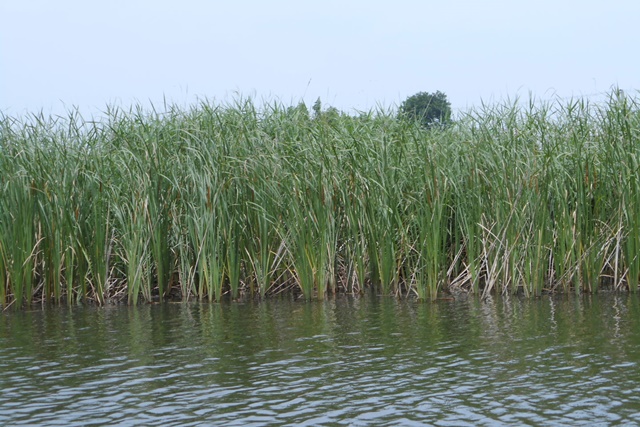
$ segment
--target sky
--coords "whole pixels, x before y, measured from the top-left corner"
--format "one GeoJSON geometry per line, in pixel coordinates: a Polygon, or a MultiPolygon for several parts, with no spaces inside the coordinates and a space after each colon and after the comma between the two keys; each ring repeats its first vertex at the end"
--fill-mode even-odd
{"type": "Polygon", "coordinates": [[[225,104],[248,96],[259,102],[278,102],[289,105],[303,101],[310,107],[319,96],[324,106],[332,105],[345,113],[395,107],[416,92],[445,92],[455,112],[518,98],[545,100],[580,98],[596,99],[616,87],[632,93],[640,88],[640,32],[636,31],[640,12],[639,0],[474,0],[423,1],[331,0],[212,1],[200,0],[1,0],[0,5],[0,113],[14,115],[35,113],[62,114],[72,108],[97,116],[109,106],[153,105],[160,110],[165,102],[186,107],[202,100],[225,104]]]}

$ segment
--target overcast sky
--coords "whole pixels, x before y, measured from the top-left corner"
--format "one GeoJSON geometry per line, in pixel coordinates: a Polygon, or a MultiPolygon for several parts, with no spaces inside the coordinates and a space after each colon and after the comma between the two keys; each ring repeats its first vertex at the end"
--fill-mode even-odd
{"type": "Polygon", "coordinates": [[[584,96],[594,97],[615,85],[629,92],[640,88],[640,0],[535,0],[348,1],[260,0],[207,1],[203,0],[1,0],[0,5],[0,111],[13,115],[36,111],[59,113],[74,105],[85,111],[102,111],[107,104],[128,106],[135,102],[162,105],[163,98],[183,106],[204,98],[225,103],[240,95],[289,104],[304,100],[310,107],[317,98],[344,111],[368,110],[380,105],[391,108],[418,91],[445,91],[455,110],[533,93],[538,99],[584,96]]]}

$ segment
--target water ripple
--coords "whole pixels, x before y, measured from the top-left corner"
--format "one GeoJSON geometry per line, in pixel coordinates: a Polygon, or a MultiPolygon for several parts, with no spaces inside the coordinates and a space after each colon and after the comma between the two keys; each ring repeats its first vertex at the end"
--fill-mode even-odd
{"type": "Polygon", "coordinates": [[[14,330],[23,328],[21,336],[0,333],[0,369],[0,425],[120,425],[125,426],[256,425],[428,425],[447,426],[482,425],[587,425],[636,424],[640,422],[639,327],[632,318],[613,340],[596,325],[580,326],[569,311],[565,321],[556,301],[554,330],[538,331],[545,305],[523,306],[471,303],[431,316],[431,305],[369,304],[360,300],[343,306],[326,303],[299,305],[284,303],[258,307],[184,306],[85,312],[80,309],[54,314],[59,324],[65,325],[55,336],[64,336],[64,347],[30,325],[19,325],[20,315],[8,320],[14,330]],[[488,329],[469,327],[485,324],[488,329]]]}

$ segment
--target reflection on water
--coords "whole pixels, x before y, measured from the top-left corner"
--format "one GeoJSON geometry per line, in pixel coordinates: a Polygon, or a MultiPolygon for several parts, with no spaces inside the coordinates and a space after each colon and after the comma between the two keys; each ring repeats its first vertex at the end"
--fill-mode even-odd
{"type": "Polygon", "coordinates": [[[149,305],[140,307],[76,307],[3,313],[0,318],[0,425],[181,425],[369,425],[477,425],[640,424],[640,312],[637,295],[606,295],[528,300],[497,298],[483,302],[474,298],[428,304],[392,299],[342,297],[332,301],[311,303],[274,300],[258,303],[149,305]]]}

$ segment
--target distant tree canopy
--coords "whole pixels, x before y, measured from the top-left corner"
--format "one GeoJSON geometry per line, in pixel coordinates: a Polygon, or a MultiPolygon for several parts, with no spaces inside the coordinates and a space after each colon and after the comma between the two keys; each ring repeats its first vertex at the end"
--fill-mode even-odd
{"type": "Polygon", "coordinates": [[[336,107],[330,106],[323,111],[322,103],[320,97],[318,97],[314,104],[312,108],[313,114],[314,119],[319,120],[326,120],[330,122],[340,117],[341,113],[336,107]]]}
{"type": "Polygon", "coordinates": [[[451,107],[449,102],[445,93],[438,91],[434,93],[420,92],[409,97],[400,105],[400,115],[412,120],[420,121],[425,127],[429,128],[435,125],[444,125],[449,123],[451,119],[451,107]]]}
{"type": "Polygon", "coordinates": [[[310,112],[309,110],[304,102],[300,101],[297,106],[290,106],[286,109],[289,114],[297,116],[301,120],[305,121],[314,120],[322,120],[329,123],[333,122],[345,114],[343,113],[333,106],[323,109],[322,101],[319,97],[313,105],[310,112]]]}

